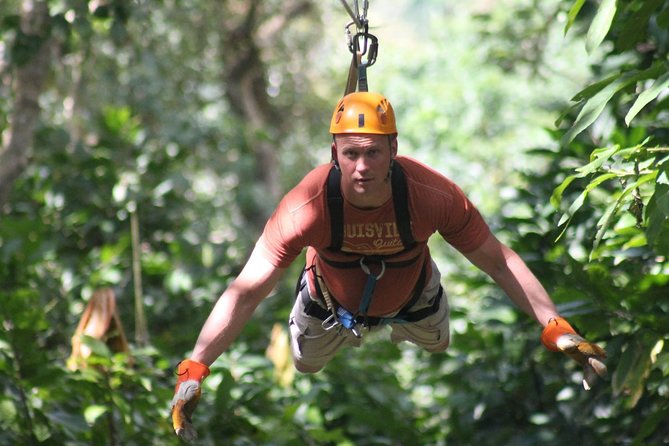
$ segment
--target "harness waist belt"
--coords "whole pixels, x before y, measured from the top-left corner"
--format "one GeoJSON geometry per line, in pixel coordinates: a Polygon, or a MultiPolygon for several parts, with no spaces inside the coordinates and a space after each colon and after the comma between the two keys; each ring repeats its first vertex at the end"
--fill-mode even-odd
{"type": "MultiPolygon", "coordinates": [[[[437,294],[432,305],[410,313],[408,306],[414,306],[413,298],[409,303],[409,305],[402,308],[397,315],[390,317],[378,317],[361,315],[356,317],[356,322],[369,326],[375,326],[392,323],[396,323],[417,322],[437,312],[443,295],[443,288],[440,286],[437,294]]],[[[317,303],[316,301],[312,300],[309,294],[308,288],[305,284],[300,291],[300,295],[304,305],[304,311],[307,315],[318,318],[323,321],[332,316],[331,312],[317,303]]]]}
{"type": "MultiPolygon", "coordinates": [[[[362,256],[362,257],[370,260],[370,262],[379,262],[383,261],[388,268],[403,268],[411,265],[417,261],[420,257],[420,254],[405,260],[393,261],[385,261],[393,256],[362,256]]],[[[360,267],[360,259],[348,261],[337,261],[327,258],[319,254],[319,258],[329,265],[338,268],[356,268],[360,267]]]]}

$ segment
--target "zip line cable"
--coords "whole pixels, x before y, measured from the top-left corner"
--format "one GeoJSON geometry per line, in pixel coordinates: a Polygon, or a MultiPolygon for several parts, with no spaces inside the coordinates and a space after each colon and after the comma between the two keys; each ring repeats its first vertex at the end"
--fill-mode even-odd
{"type": "Polygon", "coordinates": [[[352,9],[346,0],[340,0],[340,1],[355,24],[359,32],[366,26],[367,22],[366,17],[369,5],[369,0],[363,0],[363,11],[360,15],[358,0],[354,0],[354,5],[355,11],[352,9]]]}

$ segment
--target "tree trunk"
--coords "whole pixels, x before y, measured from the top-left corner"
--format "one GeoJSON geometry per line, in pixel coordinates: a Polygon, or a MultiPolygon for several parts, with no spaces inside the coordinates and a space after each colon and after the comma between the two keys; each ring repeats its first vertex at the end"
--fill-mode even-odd
{"type": "MultiPolygon", "coordinates": [[[[222,20],[221,44],[224,72],[222,76],[227,97],[233,111],[245,124],[247,149],[257,160],[255,174],[273,201],[278,201],[282,192],[278,166],[277,141],[281,139],[285,126],[286,114],[274,107],[268,97],[267,67],[263,57],[263,52],[274,43],[276,35],[284,31],[293,19],[312,10],[313,4],[309,0],[288,2],[282,9],[281,13],[272,15],[265,22],[261,19],[262,0],[253,0],[246,2],[232,2],[222,20]]],[[[266,216],[256,214],[257,221],[252,222],[262,229],[266,216]]]]}
{"type": "Polygon", "coordinates": [[[20,35],[26,43],[37,43],[34,52],[22,63],[14,62],[8,69],[12,70],[14,105],[9,120],[9,125],[3,135],[0,156],[0,210],[4,208],[8,201],[15,182],[25,169],[31,156],[35,130],[40,115],[39,99],[44,87],[50,63],[53,42],[49,35],[49,15],[46,2],[37,0],[24,0],[21,9],[20,35]]]}

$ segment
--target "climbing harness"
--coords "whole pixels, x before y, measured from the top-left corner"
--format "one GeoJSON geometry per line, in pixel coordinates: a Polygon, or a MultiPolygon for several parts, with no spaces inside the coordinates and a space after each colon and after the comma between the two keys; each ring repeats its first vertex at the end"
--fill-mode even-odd
{"type": "MultiPolygon", "coordinates": [[[[327,302],[327,309],[311,298],[308,289],[306,273],[313,266],[304,270],[298,281],[296,293],[302,301],[305,313],[322,321],[322,327],[327,331],[335,329],[343,336],[345,329],[350,331],[358,338],[362,338],[362,332],[358,329],[359,325],[365,327],[371,327],[390,324],[410,323],[419,321],[437,312],[443,297],[443,287],[439,287],[437,294],[430,305],[417,310],[411,311],[423,292],[426,278],[426,269],[423,267],[419,278],[411,298],[408,303],[404,305],[396,315],[389,317],[376,317],[358,313],[354,314],[341,306],[335,307],[333,300],[323,282],[319,272],[315,270],[316,278],[316,291],[318,296],[322,296],[327,302]]],[[[379,275],[375,275],[378,281],[379,275]]]]}
{"type": "Polygon", "coordinates": [[[340,186],[341,174],[340,170],[333,166],[330,171],[327,182],[327,198],[331,230],[331,242],[328,251],[349,255],[354,259],[342,261],[331,259],[320,253],[319,258],[327,264],[336,268],[345,269],[361,268],[367,277],[359,306],[355,313],[338,304],[331,296],[316,266],[314,266],[316,293],[324,302],[325,308],[310,297],[306,283],[306,278],[300,277],[297,291],[303,300],[305,313],[321,320],[323,328],[328,331],[335,329],[341,334],[345,328],[359,338],[363,336],[358,326],[369,327],[393,323],[405,323],[418,321],[438,311],[443,291],[441,286],[431,306],[414,311],[410,311],[423,293],[427,274],[427,264],[422,265],[420,275],[410,299],[397,314],[391,317],[374,317],[368,315],[377,282],[382,278],[388,269],[407,267],[419,260],[420,254],[400,261],[393,258],[412,249],[416,243],[412,233],[409,210],[408,191],[405,174],[398,164],[394,163],[391,169],[391,180],[396,222],[404,250],[392,255],[384,255],[362,256],[341,251],[343,240],[343,199],[340,186]]]}

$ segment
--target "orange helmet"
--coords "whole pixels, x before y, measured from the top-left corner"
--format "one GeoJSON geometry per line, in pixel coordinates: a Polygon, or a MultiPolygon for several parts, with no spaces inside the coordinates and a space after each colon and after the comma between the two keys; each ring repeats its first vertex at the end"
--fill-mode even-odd
{"type": "Polygon", "coordinates": [[[389,101],[383,96],[377,93],[365,92],[354,92],[345,96],[340,100],[335,109],[333,114],[330,126],[330,133],[334,134],[351,133],[380,134],[397,134],[395,115],[392,107],[389,101]]]}

